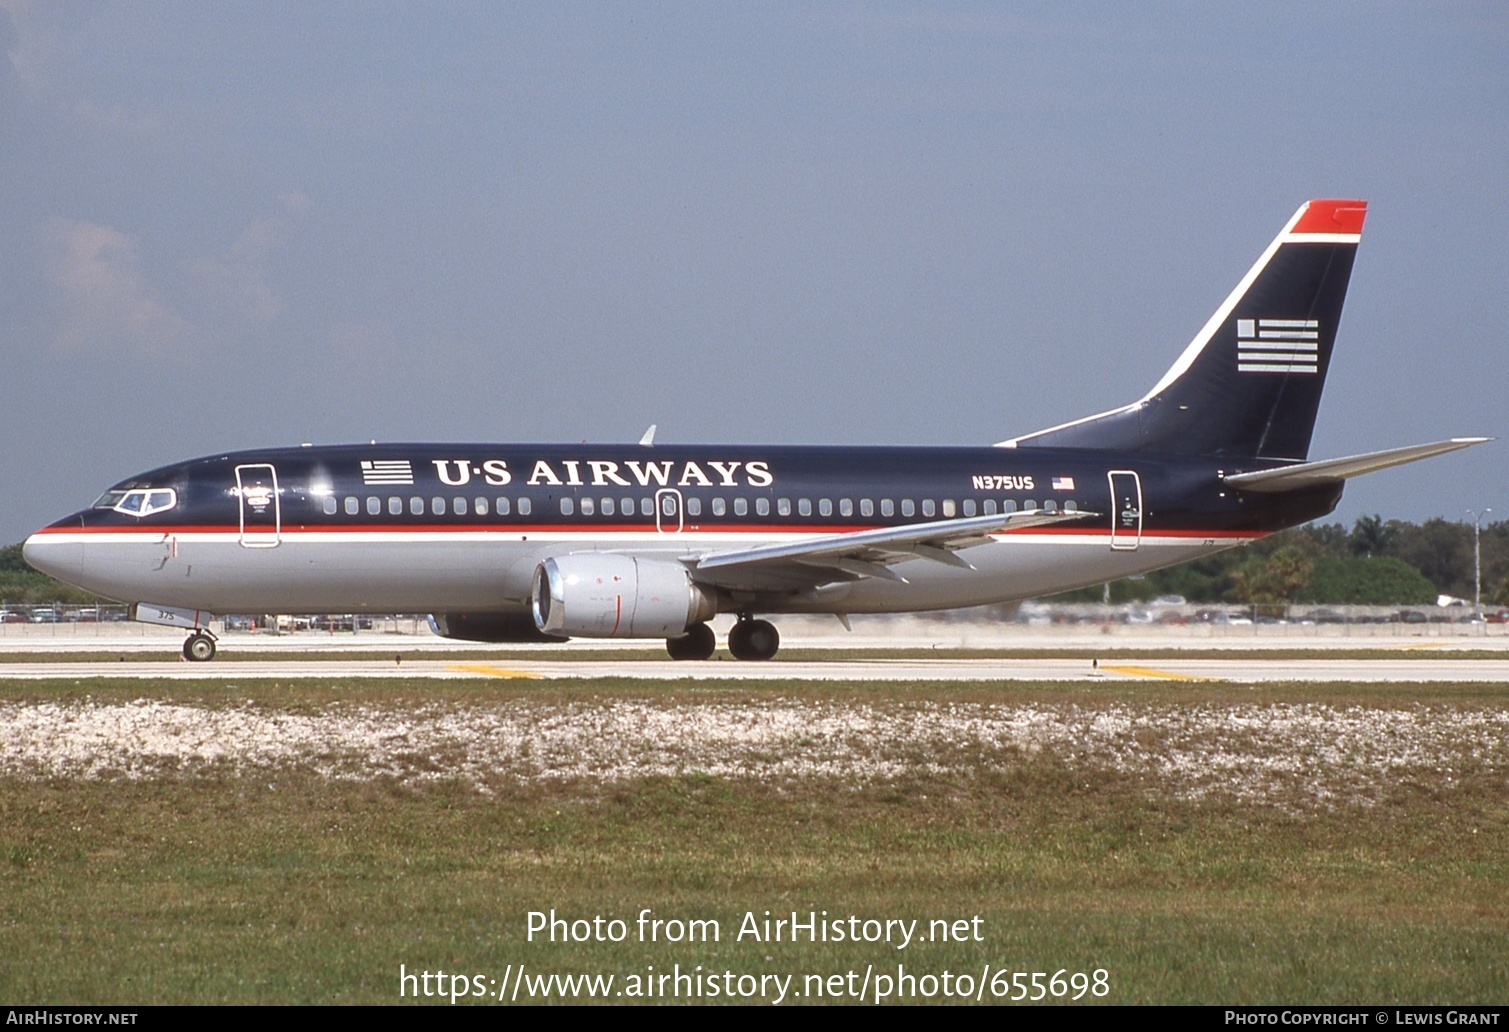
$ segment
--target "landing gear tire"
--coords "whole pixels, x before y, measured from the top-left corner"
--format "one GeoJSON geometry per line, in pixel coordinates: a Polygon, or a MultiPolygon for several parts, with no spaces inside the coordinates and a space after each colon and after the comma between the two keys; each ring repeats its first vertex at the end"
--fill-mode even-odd
{"type": "Polygon", "coordinates": [[[708,660],[713,654],[716,647],[715,633],[707,623],[698,623],[689,628],[686,634],[678,638],[667,638],[666,643],[667,651],[673,660],[708,660]]]}
{"type": "Polygon", "coordinates": [[[779,635],[775,627],[767,621],[755,619],[741,620],[732,627],[727,638],[730,653],[738,660],[768,660],[774,657],[779,647],[779,635]]]}
{"type": "Polygon", "coordinates": [[[182,653],[185,659],[196,662],[204,662],[213,659],[216,653],[216,643],[214,638],[206,633],[201,632],[190,636],[185,642],[182,649],[182,653]]]}

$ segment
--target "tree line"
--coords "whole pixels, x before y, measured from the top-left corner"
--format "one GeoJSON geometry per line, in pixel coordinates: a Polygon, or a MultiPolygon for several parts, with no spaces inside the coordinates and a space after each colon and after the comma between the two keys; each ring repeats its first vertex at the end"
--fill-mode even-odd
{"type": "MultiPolygon", "coordinates": [[[[1109,585],[1112,602],[1148,601],[1160,596],[1179,595],[1194,603],[1277,604],[1287,602],[1335,605],[1432,605],[1441,594],[1472,601],[1474,592],[1473,525],[1436,518],[1418,524],[1371,515],[1360,518],[1349,529],[1342,523],[1312,524],[1275,534],[1259,542],[1109,585]]],[[[1483,525],[1481,532],[1482,601],[1485,608],[1509,606],[1509,520],[1483,525]]],[[[1100,601],[1104,589],[1096,587],[1056,596],[1065,601],[1100,601]]]]}

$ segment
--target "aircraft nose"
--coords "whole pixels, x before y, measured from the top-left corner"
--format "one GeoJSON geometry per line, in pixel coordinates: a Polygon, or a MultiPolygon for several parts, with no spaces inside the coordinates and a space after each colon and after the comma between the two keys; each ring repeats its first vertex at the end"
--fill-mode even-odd
{"type": "Polygon", "coordinates": [[[28,564],[38,571],[71,584],[77,584],[81,576],[83,559],[83,548],[82,544],[39,531],[28,538],[23,544],[22,551],[23,557],[28,564]]]}

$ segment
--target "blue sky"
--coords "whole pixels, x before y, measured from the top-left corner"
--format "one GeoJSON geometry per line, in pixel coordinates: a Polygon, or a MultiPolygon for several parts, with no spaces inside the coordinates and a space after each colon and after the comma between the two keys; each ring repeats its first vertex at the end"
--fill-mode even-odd
{"type": "MultiPolygon", "coordinates": [[[[1039,4],[94,4],[0,0],[0,329],[6,361],[0,384],[0,541],[16,541],[135,471],[210,451],[303,442],[635,440],[654,421],[663,441],[983,444],[1122,404],[1150,388],[1294,210],[1310,196],[1365,197],[1371,206],[1311,457],[1328,457],[1461,435],[1505,436],[1509,363],[1498,305],[1509,289],[1509,9],[1499,3],[1039,4]]],[[[1353,481],[1336,515],[1422,519],[1488,505],[1509,516],[1504,443],[1353,481]]]]}

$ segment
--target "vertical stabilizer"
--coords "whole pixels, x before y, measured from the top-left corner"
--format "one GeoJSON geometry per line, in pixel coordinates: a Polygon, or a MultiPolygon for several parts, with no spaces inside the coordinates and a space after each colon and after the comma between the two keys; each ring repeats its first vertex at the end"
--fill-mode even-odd
{"type": "Polygon", "coordinates": [[[1306,458],[1366,209],[1366,202],[1357,200],[1312,200],[1301,207],[1156,386],[1137,403],[1000,443],[1007,447],[1070,447],[1301,460],[1306,458]]]}

